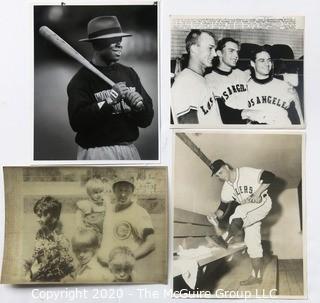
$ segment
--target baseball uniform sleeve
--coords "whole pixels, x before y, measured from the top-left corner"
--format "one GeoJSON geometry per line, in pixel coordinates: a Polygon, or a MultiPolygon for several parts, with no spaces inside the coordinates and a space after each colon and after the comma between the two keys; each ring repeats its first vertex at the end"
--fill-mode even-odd
{"type": "Polygon", "coordinates": [[[180,117],[190,112],[190,110],[198,110],[197,100],[199,100],[199,91],[197,88],[195,83],[191,81],[185,74],[179,74],[173,85],[171,89],[172,108],[175,118],[180,117]]]}
{"type": "Polygon", "coordinates": [[[139,206],[140,210],[139,211],[139,215],[137,215],[137,225],[136,227],[139,238],[144,240],[148,235],[154,233],[154,229],[151,218],[148,212],[143,208],[139,206]]]}
{"type": "Polygon", "coordinates": [[[292,124],[302,124],[304,123],[303,118],[302,110],[300,100],[297,92],[295,88],[292,86],[288,84],[287,84],[288,86],[287,91],[288,89],[288,94],[290,97],[291,101],[294,106],[296,113],[298,116],[299,121],[293,121],[294,123],[292,124]]]}

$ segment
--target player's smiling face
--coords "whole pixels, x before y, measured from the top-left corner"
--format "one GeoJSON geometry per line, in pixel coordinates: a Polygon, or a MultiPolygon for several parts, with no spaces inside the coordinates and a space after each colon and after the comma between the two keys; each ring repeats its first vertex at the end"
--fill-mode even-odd
{"type": "Polygon", "coordinates": [[[215,47],[216,47],[214,38],[207,33],[204,32],[199,36],[198,41],[196,47],[197,47],[196,52],[196,54],[200,63],[202,67],[206,68],[207,67],[211,67],[213,58],[216,56],[215,47]]]}
{"type": "Polygon", "coordinates": [[[254,67],[256,76],[259,80],[260,77],[261,79],[269,77],[270,72],[272,68],[272,61],[270,56],[268,52],[264,51],[261,52],[256,54],[256,58],[254,63],[254,67]]]}
{"type": "Polygon", "coordinates": [[[238,44],[231,41],[227,41],[223,49],[221,51],[217,51],[218,57],[219,55],[220,65],[222,65],[231,68],[235,67],[238,61],[239,57],[238,52],[239,54],[239,48],[238,44]]]}
{"type": "Polygon", "coordinates": [[[95,50],[103,60],[107,63],[113,63],[119,61],[122,51],[122,47],[121,42],[122,44],[122,38],[120,37],[116,38],[96,40],[93,44],[95,50]]]}
{"type": "Polygon", "coordinates": [[[120,183],[116,185],[114,189],[114,195],[115,193],[117,203],[123,205],[129,203],[130,201],[131,196],[133,192],[133,190],[132,186],[128,183],[120,183]]]}
{"type": "Polygon", "coordinates": [[[216,177],[222,181],[228,181],[230,178],[230,171],[226,165],[225,165],[221,167],[215,174],[216,177]]]}

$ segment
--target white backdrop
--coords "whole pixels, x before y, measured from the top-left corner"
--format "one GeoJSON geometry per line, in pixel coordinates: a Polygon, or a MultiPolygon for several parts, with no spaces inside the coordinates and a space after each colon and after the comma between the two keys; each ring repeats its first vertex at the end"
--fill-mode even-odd
{"type": "MultiPolygon", "coordinates": [[[[307,129],[306,142],[306,188],[307,224],[308,280],[308,298],[305,302],[317,302],[320,298],[319,286],[320,282],[320,246],[319,225],[320,203],[318,194],[320,165],[320,144],[318,126],[318,121],[320,116],[319,89],[320,53],[320,3],[316,0],[299,1],[295,0],[270,0],[266,1],[248,0],[162,0],[160,8],[161,37],[161,64],[161,81],[160,85],[161,99],[161,165],[169,165],[171,174],[171,160],[172,134],[168,127],[169,123],[168,104],[170,93],[169,68],[170,56],[170,30],[169,15],[182,15],[186,14],[201,15],[258,15],[265,16],[280,15],[305,15],[305,104],[307,129]]],[[[0,13],[0,35],[1,39],[0,56],[1,60],[0,91],[0,136],[1,140],[0,157],[0,165],[31,165],[33,156],[33,79],[32,4],[59,4],[59,2],[42,2],[23,0],[2,1],[0,13]]],[[[168,286],[157,285],[121,287],[125,296],[121,299],[103,299],[99,300],[79,299],[76,302],[139,302],[167,302],[171,300],[163,294],[163,290],[169,290],[171,283],[171,250],[169,256],[169,271],[168,286]],[[151,295],[151,291],[159,292],[159,299],[151,295]]],[[[2,302],[72,302],[67,299],[44,301],[32,297],[33,287],[15,287],[8,285],[0,285],[0,297],[2,302]]],[[[0,217],[1,223],[0,229],[1,260],[4,236],[4,204],[2,178],[1,172],[0,187],[0,217]]],[[[172,188],[170,187],[169,223],[171,222],[173,206],[172,201],[172,188]]],[[[64,1],[68,4],[92,4],[92,2],[64,1]]],[[[64,286],[63,287],[41,288],[41,290],[66,290],[64,286]]],[[[120,287],[107,287],[100,286],[100,289],[120,289],[120,287]]],[[[95,2],[100,5],[109,3],[107,1],[95,2]]],[[[86,287],[89,292],[98,286],[86,287]]],[[[172,223],[170,225],[170,243],[172,234],[172,223]]],[[[71,285],[67,290],[75,290],[71,285]]],[[[199,300],[194,299],[187,302],[195,302],[199,300]]],[[[221,302],[231,302],[222,299],[221,302]]],[[[82,290],[81,285],[77,290],[82,290]]]]}

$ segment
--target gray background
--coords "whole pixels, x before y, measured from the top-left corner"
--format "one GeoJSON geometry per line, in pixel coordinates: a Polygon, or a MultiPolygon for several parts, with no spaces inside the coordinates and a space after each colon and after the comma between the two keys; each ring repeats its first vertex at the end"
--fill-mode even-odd
{"type": "Polygon", "coordinates": [[[144,129],[140,128],[140,135],[136,143],[142,160],[158,160],[158,116],[157,51],[157,13],[156,6],[151,5],[145,6],[135,6],[35,6],[34,11],[34,160],[76,160],[77,145],[74,141],[75,134],[69,124],[67,109],[68,99],[66,89],[69,82],[73,76],[81,66],[78,62],[71,58],[41,36],[38,31],[42,25],[46,25],[59,35],[87,59],[91,60],[92,48],[90,43],[78,42],[78,40],[87,36],[87,23],[96,16],[111,15],[117,16],[124,32],[129,32],[134,36],[123,39],[123,54],[119,62],[125,65],[133,67],[139,76],[143,86],[153,100],[155,115],[151,126],[144,129]]]}

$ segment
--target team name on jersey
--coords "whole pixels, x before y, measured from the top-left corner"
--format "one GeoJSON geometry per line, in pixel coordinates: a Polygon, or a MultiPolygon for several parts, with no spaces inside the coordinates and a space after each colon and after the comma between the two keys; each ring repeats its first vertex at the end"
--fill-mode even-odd
{"type": "Polygon", "coordinates": [[[246,194],[253,194],[254,190],[253,192],[253,187],[251,186],[246,185],[242,186],[237,186],[239,187],[235,188],[235,192],[237,195],[246,194]]]}
{"type": "Polygon", "coordinates": [[[270,96],[257,96],[253,98],[251,98],[248,102],[248,108],[250,108],[256,105],[261,104],[268,104],[277,106],[283,108],[287,110],[289,107],[288,103],[284,101],[283,101],[279,98],[275,97],[268,95],[270,96]]]}
{"type": "Polygon", "coordinates": [[[200,107],[204,115],[207,115],[212,108],[214,103],[214,102],[211,96],[210,98],[206,104],[201,106],[200,107]]]}
{"type": "Polygon", "coordinates": [[[246,92],[247,90],[247,85],[241,84],[236,84],[234,85],[230,85],[232,86],[227,87],[225,91],[224,90],[221,97],[224,101],[228,100],[231,95],[238,93],[246,92]]]}

